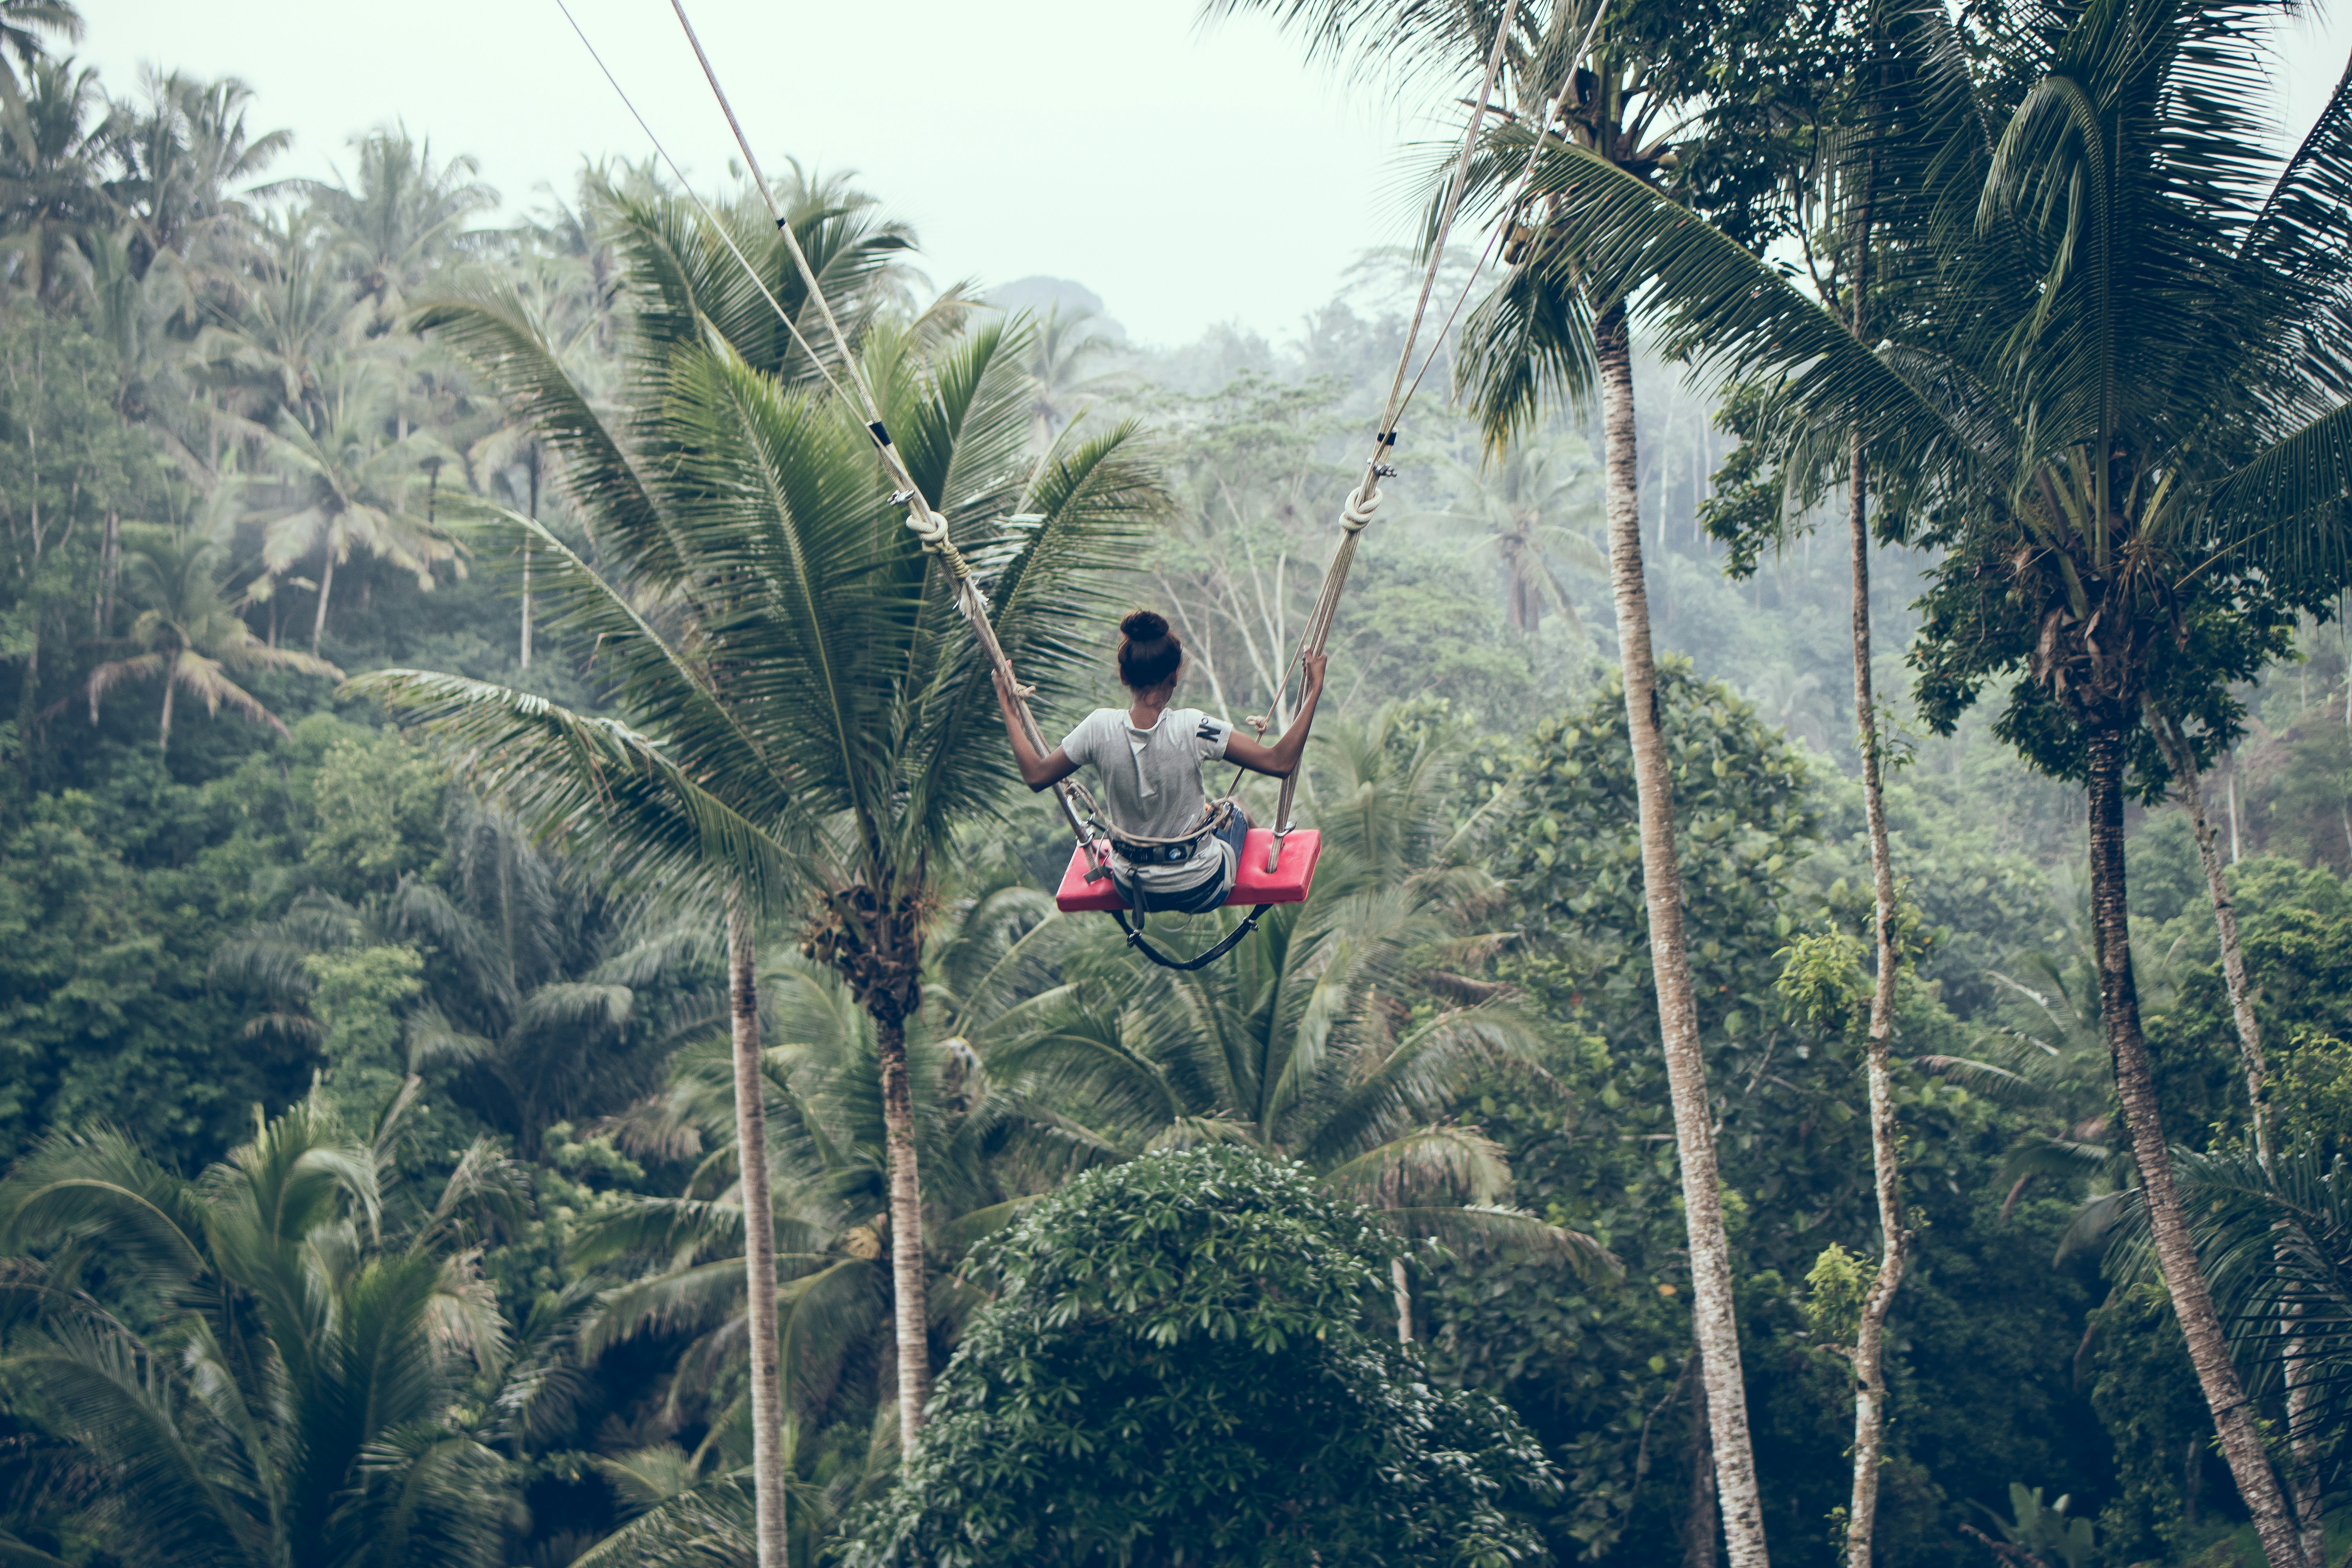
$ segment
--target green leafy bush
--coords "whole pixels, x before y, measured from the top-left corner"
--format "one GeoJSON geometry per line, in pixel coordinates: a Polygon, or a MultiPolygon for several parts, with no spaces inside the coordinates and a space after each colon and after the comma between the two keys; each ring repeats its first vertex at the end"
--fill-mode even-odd
{"type": "Polygon", "coordinates": [[[1083,1177],[1037,1205],[976,1261],[999,1288],[939,1384],[921,1441],[898,1485],[867,1519],[849,1561],[866,1568],[886,1564],[1507,1563],[1539,1557],[1536,1533],[1507,1510],[1514,1500],[1540,1500],[1558,1486],[1538,1444],[1492,1396],[1431,1387],[1416,1361],[1364,1320],[1367,1294],[1383,1292],[1399,1242],[1366,1211],[1332,1197],[1302,1168],[1224,1145],[1156,1155],[1083,1177]]]}

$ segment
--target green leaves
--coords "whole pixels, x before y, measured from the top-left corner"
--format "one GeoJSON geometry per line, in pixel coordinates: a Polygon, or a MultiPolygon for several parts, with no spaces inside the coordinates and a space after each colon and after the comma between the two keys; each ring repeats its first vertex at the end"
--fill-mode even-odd
{"type": "Polygon", "coordinates": [[[1833,1243],[1822,1250],[1805,1277],[1807,1290],[1804,1306],[1807,1321],[1817,1347],[1834,1351],[1849,1346],[1854,1339],[1864,1308],[1876,1278],[1877,1265],[1874,1259],[1848,1253],[1843,1246],[1833,1243]]]}
{"type": "Polygon", "coordinates": [[[382,1244],[381,1151],[355,1141],[315,1098],[259,1128],[255,1138],[194,1182],[165,1172],[126,1141],[110,1134],[52,1140],[0,1188],[10,1248],[48,1253],[47,1265],[24,1262],[16,1281],[30,1289],[0,1369],[0,1393],[13,1414],[61,1438],[102,1481],[81,1519],[108,1553],[137,1568],[299,1561],[347,1568],[393,1562],[425,1568],[480,1568],[498,1560],[500,1461],[450,1414],[465,1378],[502,1363],[504,1327],[452,1220],[457,1207],[488,1195],[502,1175],[479,1148],[463,1158],[426,1226],[390,1247],[382,1244]],[[99,1258],[149,1285],[163,1322],[144,1342],[75,1289],[77,1269],[99,1258]]]}
{"type": "MultiPolygon", "coordinates": [[[[994,809],[1012,772],[995,731],[990,680],[944,574],[905,528],[857,416],[812,390],[750,311],[740,268],[677,204],[619,204],[644,300],[627,426],[608,431],[513,301],[494,296],[444,307],[427,321],[513,393],[622,570],[624,583],[608,581],[540,526],[509,514],[493,527],[521,534],[543,567],[556,623],[594,637],[616,674],[631,728],[593,724],[534,700],[415,672],[378,675],[362,688],[420,714],[459,747],[478,784],[501,789],[538,828],[604,836],[647,879],[716,879],[773,914],[868,889],[879,919],[913,905],[956,823],[994,809]],[[632,595],[664,595],[656,615],[632,595]]],[[[865,332],[858,351],[908,462],[982,577],[996,635],[1026,679],[1053,694],[1094,656],[1087,635],[1104,607],[1104,584],[1161,497],[1131,426],[1120,426],[1033,464],[1024,453],[1028,395],[1024,334],[992,325],[940,345],[930,321],[865,332]]],[[[821,202],[802,236],[819,268],[848,268],[835,283],[872,284],[890,243],[821,202]]],[[[740,248],[781,258],[781,241],[737,235],[740,248]]],[[[781,273],[770,290],[792,310],[799,285],[781,273]]],[[[839,902],[829,919],[865,920],[839,902]]]]}
{"type": "Polygon", "coordinates": [[[1491,1396],[1435,1390],[1360,1308],[1385,1289],[1385,1266],[1401,1246],[1370,1213],[1335,1198],[1307,1172],[1229,1145],[1160,1154],[1082,1177],[1034,1205],[974,1261],[1000,1288],[939,1384],[924,1435],[898,1487],[868,1515],[849,1560],[859,1564],[1055,1563],[1147,1549],[1156,1560],[1261,1563],[1517,1562],[1538,1554],[1539,1541],[1510,1510],[1557,1488],[1538,1446],[1491,1396]]]}

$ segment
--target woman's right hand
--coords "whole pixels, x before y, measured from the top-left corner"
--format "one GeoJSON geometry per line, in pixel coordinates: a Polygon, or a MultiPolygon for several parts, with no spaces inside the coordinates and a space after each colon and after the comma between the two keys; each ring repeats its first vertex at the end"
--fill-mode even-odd
{"type": "Polygon", "coordinates": [[[1305,686],[1307,691],[1319,693],[1324,688],[1328,654],[1321,652],[1302,652],[1300,657],[1305,686]]]}

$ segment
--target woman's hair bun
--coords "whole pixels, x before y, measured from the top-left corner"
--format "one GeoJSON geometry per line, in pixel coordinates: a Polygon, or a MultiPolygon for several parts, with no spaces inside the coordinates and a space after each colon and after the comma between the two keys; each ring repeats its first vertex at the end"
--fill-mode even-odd
{"type": "Polygon", "coordinates": [[[1184,660],[1184,647],[1162,615],[1149,609],[1138,609],[1128,614],[1121,622],[1122,640],[1117,657],[1121,683],[1139,692],[1153,689],[1176,677],[1184,660]]]}

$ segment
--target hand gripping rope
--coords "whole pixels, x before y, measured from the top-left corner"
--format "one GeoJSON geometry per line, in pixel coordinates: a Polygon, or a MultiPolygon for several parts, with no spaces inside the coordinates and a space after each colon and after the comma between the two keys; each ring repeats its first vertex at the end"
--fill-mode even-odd
{"type": "MultiPolygon", "coordinates": [[[[824,323],[849,386],[845,389],[724,228],[699,198],[656,137],[654,146],[793,337],[838,394],[854,395],[893,488],[892,502],[908,506],[907,526],[948,571],[955,601],[997,679],[1003,683],[1024,739],[1042,754],[1047,749],[1028,702],[1035,689],[1020,682],[994,632],[986,600],[945,519],[930,507],[893,445],[879,407],[800,243],[780,206],[681,1],[671,0],[679,21],[805,289],[824,323]]],[[[1276,712],[1301,656],[1323,652],[1360,535],[1381,500],[1378,481],[1397,472],[1386,460],[1396,441],[1397,422],[1434,357],[1435,346],[1409,384],[1406,377],[1508,43],[1517,0],[1504,0],[1477,99],[1441,210],[1402,352],[1391,384],[1365,476],[1342,504],[1340,536],[1303,636],[1276,689],[1276,712]]],[[[1110,875],[1110,852],[1097,804],[1074,778],[1052,786],[1064,815],[1092,867],[1087,880],[1110,875]]],[[[1154,949],[1121,910],[1113,911],[1132,945],[1156,964],[1178,970],[1197,970],[1226,953],[1252,931],[1270,905],[1261,904],[1212,949],[1190,960],[1175,960],[1154,949]]],[[[1272,873],[1293,824],[1296,771],[1283,781],[1265,869],[1272,873]]],[[[653,132],[560,0],[558,5],[649,139],[653,132]]],[[[1229,822],[1234,801],[1213,802],[1201,829],[1181,839],[1133,842],[1184,842],[1229,822]]],[[[1516,198],[1506,203],[1497,236],[1507,230],[1516,198]]],[[[1550,111],[1548,104],[1535,138],[1539,152],[1550,111]]],[[[1263,732],[1265,721],[1255,715],[1250,721],[1263,732]]]]}

